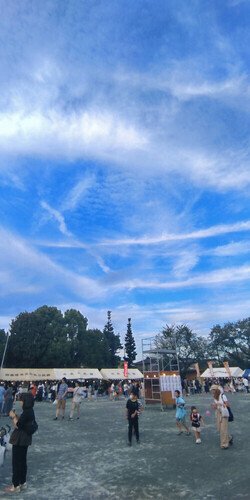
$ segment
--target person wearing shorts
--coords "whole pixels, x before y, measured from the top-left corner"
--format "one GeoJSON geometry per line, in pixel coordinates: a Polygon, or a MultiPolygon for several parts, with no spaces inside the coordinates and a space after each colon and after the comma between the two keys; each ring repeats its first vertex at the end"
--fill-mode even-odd
{"type": "Polygon", "coordinates": [[[175,393],[176,403],[176,425],[178,426],[179,430],[178,435],[181,435],[183,432],[182,425],[186,430],[186,435],[190,435],[190,432],[185,420],[186,412],[184,407],[185,403],[183,399],[180,395],[180,391],[176,389],[175,393]]]}
{"type": "Polygon", "coordinates": [[[62,410],[62,419],[64,419],[65,410],[66,404],[66,399],[68,390],[68,386],[66,383],[66,377],[62,378],[61,383],[60,385],[56,396],[57,402],[56,417],[55,415],[54,420],[57,420],[59,414],[61,408],[62,410]]]}

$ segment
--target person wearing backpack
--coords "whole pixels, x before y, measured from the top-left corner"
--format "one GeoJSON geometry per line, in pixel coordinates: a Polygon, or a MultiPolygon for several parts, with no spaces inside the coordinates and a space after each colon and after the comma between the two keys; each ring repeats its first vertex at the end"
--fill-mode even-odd
{"type": "Polygon", "coordinates": [[[12,409],[9,414],[13,421],[15,427],[10,437],[10,444],[12,444],[12,485],[5,490],[8,493],[17,493],[27,488],[26,478],[27,472],[27,451],[32,442],[32,435],[38,427],[36,423],[35,416],[33,408],[34,404],[34,400],[33,395],[29,392],[21,394],[20,401],[22,410],[22,414],[19,417],[12,409]]]}

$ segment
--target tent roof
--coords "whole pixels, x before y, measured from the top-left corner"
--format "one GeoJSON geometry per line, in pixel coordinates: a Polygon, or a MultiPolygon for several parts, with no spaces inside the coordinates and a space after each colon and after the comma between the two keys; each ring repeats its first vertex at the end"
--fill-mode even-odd
{"type": "Polygon", "coordinates": [[[68,379],[101,379],[103,378],[99,370],[94,368],[87,369],[87,368],[48,369],[44,368],[31,369],[21,368],[5,368],[0,370],[0,380],[19,381],[51,380],[59,380],[65,377],[68,379]]]}
{"type": "Polygon", "coordinates": [[[0,380],[17,381],[23,381],[46,380],[55,380],[55,374],[53,369],[48,369],[44,368],[44,369],[39,368],[35,369],[17,368],[4,368],[0,370],[0,380]]]}
{"type": "MultiPolygon", "coordinates": [[[[201,375],[202,378],[217,378],[217,377],[224,378],[228,378],[229,376],[225,368],[221,368],[213,367],[214,376],[212,377],[211,374],[210,370],[208,367],[201,375]]],[[[243,369],[242,371],[241,368],[237,367],[230,367],[229,366],[232,377],[241,377],[243,373],[243,369]]]]}
{"type": "Polygon", "coordinates": [[[101,373],[106,380],[125,380],[129,379],[132,380],[143,379],[143,374],[137,369],[133,368],[129,368],[128,371],[128,376],[124,378],[124,372],[123,368],[119,369],[109,368],[111,369],[101,369],[101,373]]]}
{"type": "Polygon", "coordinates": [[[55,375],[55,379],[58,380],[63,379],[61,378],[66,377],[66,379],[101,379],[103,378],[99,370],[95,368],[70,368],[60,369],[55,368],[54,371],[55,375]]]}
{"type": "Polygon", "coordinates": [[[246,369],[243,374],[242,376],[245,377],[249,377],[250,375],[250,369],[246,369]]]}

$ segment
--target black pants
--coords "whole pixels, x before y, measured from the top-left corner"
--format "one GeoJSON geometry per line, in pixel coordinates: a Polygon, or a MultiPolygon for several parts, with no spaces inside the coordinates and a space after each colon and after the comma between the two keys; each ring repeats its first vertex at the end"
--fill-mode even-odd
{"type": "Polygon", "coordinates": [[[12,484],[16,487],[26,482],[27,466],[27,454],[28,446],[25,446],[13,445],[12,450],[12,469],[13,473],[12,480],[12,484]]]}
{"type": "Polygon", "coordinates": [[[128,434],[128,439],[131,444],[132,438],[132,428],[134,427],[136,438],[138,442],[139,440],[139,426],[138,417],[134,417],[136,418],[129,418],[128,423],[129,423],[128,434]]]}

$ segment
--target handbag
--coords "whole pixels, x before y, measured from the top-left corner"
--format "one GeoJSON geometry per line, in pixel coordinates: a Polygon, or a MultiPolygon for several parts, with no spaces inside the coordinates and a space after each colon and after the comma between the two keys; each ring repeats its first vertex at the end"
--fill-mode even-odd
{"type": "MultiPolygon", "coordinates": [[[[234,416],[229,405],[227,406],[226,407],[228,413],[227,417],[228,415],[228,421],[230,422],[234,421],[234,416]]],[[[224,402],[223,398],[223,394],[220,396],[222,397],[222,401],[224,402]]],[[[227,415],[222,415],[222,417],[225,416],[227,415]]]]}
{"type": "Polygon", "coordinates": [[[231,410],[230,406],[228,407],[227,407],[229,414],[228,422],[229,421],[230,422],[234,421],[234,416],[231,410]]]}
{"type": "Polygon", "coordinates": [[[35,419],[33,419],[33,420],[26,423],[23,429],[29,436],[32,436],[38,429],[38,425],[35,419]]]}

